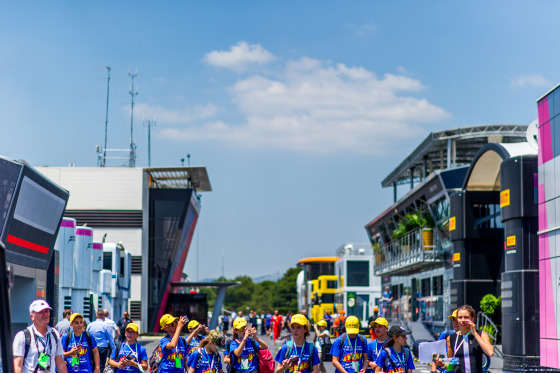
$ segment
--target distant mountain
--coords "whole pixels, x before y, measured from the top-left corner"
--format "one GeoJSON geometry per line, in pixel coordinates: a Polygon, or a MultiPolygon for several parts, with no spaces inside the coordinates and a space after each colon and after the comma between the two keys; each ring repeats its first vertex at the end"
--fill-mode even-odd
{"type": "Polygon", "coordinates": [[[271,281],[275,282],[282,277],[278,274],[280,273],[273,273],[275,274],[264,275],[259,277],[253,278],[253,282],[256,283],[260,283],[264,281],[271,281]]]}
{"type": "MultiPolygon", "coordinates": [[[[282,277],[283,274],[275,273],[274,274],[270,274],[257,277],[252,279],[254,283],[260,283],[264,281],[271,281],[275,282],[282,277]]],[[[216,281],[217,278],[207,278],[200,280],[200,282],[212,282],[216,281]]]]}

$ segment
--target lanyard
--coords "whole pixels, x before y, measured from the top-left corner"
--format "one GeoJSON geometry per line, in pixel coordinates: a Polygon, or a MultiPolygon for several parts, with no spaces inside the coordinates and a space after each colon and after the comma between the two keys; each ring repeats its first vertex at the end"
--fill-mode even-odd
{"type": "Polygon", "coordinates": [[[376,339],[374,340],[375,344],[375,358],[377,358],[382,349],[384,343],[388,341],[388,338],[387,338],[383,341],[385,342],[380,342],[379,339],[376,339]],[[381,345],[381,346],[379,345],[380,343],[381,345]]]}
{"type": "Polygon", "coordinates": [[[77,346],[82,344],[83,336],[84,335],[83,332],[80,336],[80,341],[78,342],[77,343],[76,338],[73,331],[72,334],[72,339],[76,347],[77,346]]]}
{"type": "Polygon", "coordinates": [[[215,362],[215,357],[213,353],[210,357],[207,352],[206,349],[203,349],[203,353],[208,361],[209,368],[209,372],[212,373],[213,371],[214,364],[215,362]]]}
{"type": "Polygon", "coordinates": [[[303,344],[301,348],[301,353],[298,353],[298,348],[294,340],[294,346],[296,354],[296,355],[298,358],[298,371],[301,371],[300,368],[303,358],[304,351],[305,345],[305,341],[303,344]]]}
{"type": "MultiPolygon", "coordinates": [[[[402,369],[405,370],[406,370],[406,358],[402,349],[401,347],[401,350],[402,358],[399,354],[394,348],[392,348],[393,352],[394,352],[397,359],[401,365],[402,369]]],[[[398,368],[394,368],[395,370],[398,368]]]]}
{"type": "Polygon", "coordinates": [[[35,328],[34,326],[32,330],[34,338],[38,353],[41,353],[39,349],[39,345],[36,343],[39,341],[45,350],[42,352],[48,355],[50,354],[48,353],[50,350],[49,348],[47,351],[47,346],[51,348],[49,331],[47,329],[46,335],[45,342],[44,342],[42,337],[37,336],[35,333],[35,328]]]}
{"type": "MultiPolygon", "coordinates": [[[[354,344],[353,351],[352,362],[354,359],[354,357],[357,351],[357,342],[359,338],[360,337],[356,336],[356,340],[354,344]]],[[[351,348],[352,348],[352,343],[348,335],[346,337],[348,341],[351,348]]]]}
{"type": "Polygon", "coordinates": [[[454,347],[454,356],[456,357],[458,351],[465,342],[465,338],[467,338],[467,345],[468,343],[468,336],[470,333],[470,332],[465,335],[461,335],[459,334],[456,339],[454,347]],[[459,340],[459,336],[461,336],[463,337],[459,346],[457,346],[458,340],[459,340]]]}
{"type": "Polygon", "coordinates": [[[128,347],[131,352],[136,358],[139,364],[140,362],[137,350],[137,344],[135,341],[135,350],[133,350],[131,346],[127,343],[125,343],[128,347]]]}

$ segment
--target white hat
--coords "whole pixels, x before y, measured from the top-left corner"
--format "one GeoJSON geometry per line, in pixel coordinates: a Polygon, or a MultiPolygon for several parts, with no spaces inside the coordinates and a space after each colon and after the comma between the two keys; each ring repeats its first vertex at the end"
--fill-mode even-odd
{"type": "Polygon", "coordinates": [[[49,305],[45,300],[35,300],[30,304],[29,311],[31,313],[36,312],[40,312],[46,309],[52,309],[49,305]]]}

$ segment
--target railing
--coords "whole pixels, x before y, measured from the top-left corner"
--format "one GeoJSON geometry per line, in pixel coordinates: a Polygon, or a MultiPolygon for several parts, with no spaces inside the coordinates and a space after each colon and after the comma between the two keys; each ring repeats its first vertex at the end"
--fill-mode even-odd
{"type": "Polygon", "coordinates": [[[428,239],[428,235],[423,235],[427,232],[423,229],[417,229],[407,233],[402,237],[381,246],[381,253],[376,253],[375,275],[382,275],[396,272],[415,265],[425,262],[443,262],[443,249],[440,243],[438,236],[432,234],[430,243],[428,239]]]}
{"type": "Polygon", "coordinates": [[[499,331],[495,323],[486,315],[481,311],[477,312],[476,325],[477,330],[481,330],[486,332],[489,336],[491,344],[495,347],[498,337],[499,331]]]}

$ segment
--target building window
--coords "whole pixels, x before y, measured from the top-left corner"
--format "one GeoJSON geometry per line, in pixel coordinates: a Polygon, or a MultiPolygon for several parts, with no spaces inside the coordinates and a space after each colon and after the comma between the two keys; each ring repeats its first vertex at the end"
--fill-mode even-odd
{"type": "Polygon", "coordinates": [[[347,261],[346,283],[345,286],[348,287],[369,287],[369,261],[347,261]]]}
{"type": "Polygon", "coordinates": [[[112,252],[105,252],[104,250],[103,257],[103,269],[106,270],[113,271],[112,266],[112,252]]]}
{"type": "Polygon", "coordinates": [[[131,274],[142,274],[142,256],[131,256],[131,274]]]}
{"type": "Polygon", "coordinates": [[[480,229],[490,229],[503,228],[503,224],[501,220],[501,213],[499,204],[473,204],[473,211],[474,227],[480,229]]]}
{"type": "Polygon", "coordinates": [[[142,302],[140,301],[130,301],[130,317],[134,320],[141,320],[142,318],[142,302]]]}

